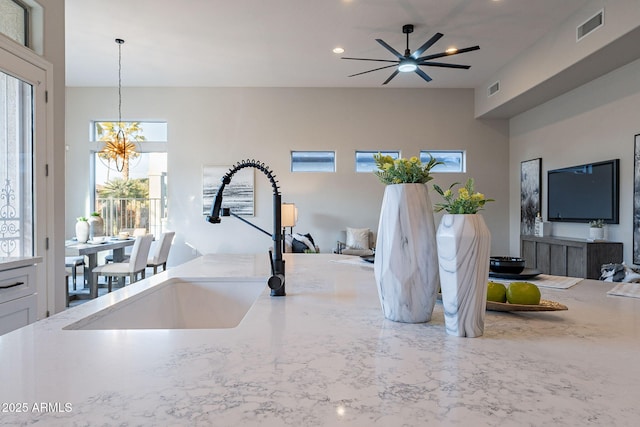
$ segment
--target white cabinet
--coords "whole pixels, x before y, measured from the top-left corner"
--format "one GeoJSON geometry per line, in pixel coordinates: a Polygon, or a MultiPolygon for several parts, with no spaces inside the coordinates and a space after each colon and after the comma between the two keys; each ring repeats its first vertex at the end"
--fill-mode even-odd
{"type": "Polygon", "coordinates": [[[16,267],[5,269],[0,272],[0,335],[1,335],[27,325],[35,321],[37,317],[36,269],[34,262],[39,262],[35,259],[25,259],[18,262],[10,262],[4,265],[0,262],[0,269],[8,267],[16,267]],[[26,263],[31,265],[18,266],[26,263]]]}

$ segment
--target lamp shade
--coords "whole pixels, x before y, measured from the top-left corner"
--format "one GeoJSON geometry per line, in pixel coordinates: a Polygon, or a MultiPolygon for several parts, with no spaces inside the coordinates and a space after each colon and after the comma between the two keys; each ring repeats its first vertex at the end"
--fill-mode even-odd
{"type": "Polygon", "coordinates": [[[281,223],[282,227],[295,227],[297,220],[297,209],[294,203],[281,203],[281,223]]]}

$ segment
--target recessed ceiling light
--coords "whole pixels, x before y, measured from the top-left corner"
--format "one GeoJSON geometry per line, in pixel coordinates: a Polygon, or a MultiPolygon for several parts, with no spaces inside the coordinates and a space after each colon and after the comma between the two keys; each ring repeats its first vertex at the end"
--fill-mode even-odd
{"type": "Polygon", "coordinates": [[[458,49],[454,47],[451,47],[445,50],[447,51],[444,51],[448,54],[452,54],[457,52],[458,50],[458,49]]]}
{"type": "Polygon", "coordinates": [[[339,54],[344,53],[344,49],[341,47],[336,47],[333,49],[333,53],[339,54]]]}

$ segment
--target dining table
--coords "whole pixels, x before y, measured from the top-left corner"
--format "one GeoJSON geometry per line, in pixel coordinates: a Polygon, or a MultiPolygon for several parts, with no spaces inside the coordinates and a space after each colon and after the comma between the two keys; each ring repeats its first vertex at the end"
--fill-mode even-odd
{"type": "Polygon", "coordinates": [[[125,255],[124,251],[126,247],[131,246],[135,243],[135,238],[131,237],[124,239],[117,237],[107,237],[103,242],[95,242],[89,241],[85,243],[81,243],[76,240],[67,240],[65,243],[65,256],[86,256],[88,260],[87,267],[84,269],[85,289],[92,289],[93,281],[93,276],[92,271],[97,266],[98,260],[98,253],[105,251],[113,251],[113,262],[119,262],[123,260],[125,255]]]}

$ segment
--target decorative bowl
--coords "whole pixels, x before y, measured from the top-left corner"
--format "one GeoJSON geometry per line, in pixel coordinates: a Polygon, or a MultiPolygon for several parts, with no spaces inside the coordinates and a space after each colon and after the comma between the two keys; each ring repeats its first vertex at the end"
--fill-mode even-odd
{"type": "Polygon", "coordinates": [[[490,270],[497,273],[501,273],[518,274],[522,272],[525,267],[525,263],[524,259],[517,257],[499,256],[494,257],[490,257],[490,270]]]}

